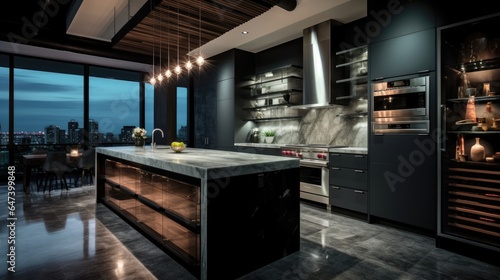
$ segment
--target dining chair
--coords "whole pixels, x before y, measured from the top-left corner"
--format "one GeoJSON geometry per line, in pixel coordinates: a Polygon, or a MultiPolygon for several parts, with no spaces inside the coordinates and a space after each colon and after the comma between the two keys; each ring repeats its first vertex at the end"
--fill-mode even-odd
{"type": "MultiPolygon", "coordinates": [[[[89,184],[93,184],[93,180],[95,164],[95,149],[93,148],[89,148],[83,152],[78,162],[77,169],[77,171],[80,177],[81,182],[81,186],[83,187],[85,178],[88,178],[89,182],[89,184]]],[[[75,179],[78,180],[78,178],[75,179]]],[[[76,181],[75,184],[76,186],[76,181]]]]}
{"type": "Polygon", "coordinates": [[[67,157],[66,152],[62,151],[50,151],[47,155],[43,165],[44,179],[44,186],[43,193],[46,189],[48,183],[49,187],[49,193],[52,189],[52,183],[55,178],[56,183],[60,185],[61,191],[63,186],[68,190],[66,175],[71,174],[73,170],[67,163],[67,157]]]}

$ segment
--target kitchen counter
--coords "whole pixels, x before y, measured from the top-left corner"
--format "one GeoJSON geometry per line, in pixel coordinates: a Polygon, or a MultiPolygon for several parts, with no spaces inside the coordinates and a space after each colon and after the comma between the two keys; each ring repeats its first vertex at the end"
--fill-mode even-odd
{"type": "Polygon", "coordinates": [[[300,228],[299,159],[274,156],[192,148],[188,147],[180,153],[175,153],[167,146],[159,146],[154,150],[149,147],[124,146],[120,147],[96,147],[97,202],[102,203],[114,211],[123,219],[135,225],[136,229],[165,251],[199,279],[235,279],[298,251],[300,247],[300,228]]]}
{"type": "Polygon", "coordinates": [[[171,150],[169,146],[159,146],[154,150],[148,147],[122,146],[124,147],[100,147],[96,148],[97,153],[165,170],[197,178],[207,179],[242,175],[281,170],[292,168],[298,168],[300,163],[298,159],[282,157],[277,157],[255,154],[245,154],[234,152],[216,150],[192,148],[188,147],[180,153],[176,153],[171,150]]]}
{"type": "Polygon", "coordinates": [[[342,147],[340,148],[330,148],[329,151],[331,153],[343,153],[360,154],[368,154],[368,149],[365,147],[342,147]]]}

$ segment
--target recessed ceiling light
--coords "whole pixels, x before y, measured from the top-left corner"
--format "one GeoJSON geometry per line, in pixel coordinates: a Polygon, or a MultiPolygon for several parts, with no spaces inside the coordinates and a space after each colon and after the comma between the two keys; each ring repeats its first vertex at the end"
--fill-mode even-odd
{"type": "Polygon", "coordinates": [[[250,31],[242,31],[241,33],[245,35],[250,33],[248,32],[250,31]]]}

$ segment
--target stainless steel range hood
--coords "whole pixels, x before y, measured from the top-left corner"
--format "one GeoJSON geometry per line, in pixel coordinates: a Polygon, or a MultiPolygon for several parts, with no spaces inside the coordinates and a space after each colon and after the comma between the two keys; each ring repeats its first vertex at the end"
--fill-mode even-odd
{"type": "Polygon", "coordinates": [[[342,24],[333,20],[329,20],[305,29],[304,28],[303,35],[303,107],[307,108],[320,107],[328,107],[333,106],[332,101],[332,69],[333,65],[332,54],[332,28],[342,24]]]}

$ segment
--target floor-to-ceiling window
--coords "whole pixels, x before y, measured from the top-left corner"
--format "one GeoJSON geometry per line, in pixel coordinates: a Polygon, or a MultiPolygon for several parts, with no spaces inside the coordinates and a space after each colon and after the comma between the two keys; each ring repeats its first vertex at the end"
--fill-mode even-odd
{"type": "Polygon", "coordinates": [[[188,92],[186,87],[177,87],[176,96],[176,109],[177,114],[176,119],[177,120],[176,127],[176,135],[177,141],[181,141],[186,142],[188,141],[188,92]]]}
{"type": "MultiPolygon", "coordinates": [[[[22,155],[37,152],[45,152],[51,150],[68,150],[72,147],[78,145],[82,148],[89,146],[129,145],[132,143],[128,131],[137,126],[145,127],[149,135],[154,127],[154,88],[145,80],[142,72],[103,67],[91,66],[79,63],[74,63],[16,55],[0,54],[0,171],[12,164],[19,168],[19,175],[22,176],[22,155]],[[13,99],[10,99],[10,82],[12,78],[13,99]],[[88,78],[88,88],[86,83],[88,78]]],[[[4,179],[6,172],[0,174],[0,179],[4,179]]]]}
{"type": "Polygon", "coordinates": [[[9,138],[9,70],[8,63],[9,57],[6,55],[0,55],[0,169],[4,175],[6,174],[5,169],[6,171],[9,164],[8,140],[9,138]]]}
{"type": "Polygon", "coordinates": [[[78,144],[81,140],[76,130],[83,122],[83,100],[84,96],[83,79],[84,66],[76,64],[18,56],[14,58],[14,138],[13,143],[16,148],[16,157],[37,150],[51,150],[56,149],[65,150],[69,144],[78,144]]]}
{"type": "Polygon", "coordinates": [[[145,83],[145,128],[147,131],[149,136],[154,128],[154,86],[149,83],[145,83]]]}
{"type": "Polygon", "coordinates": [[[144,93],[141,93],[142,74],[137,72],[99,67],[90,67],[89,74],[89,119],[90,124],[89,139],[91,143],[104,145],[113,144],[125,144],[133,142],[132,131],[135,127],[145,127],[149,134],[153,126],[153,121],[152,112],[149,112],[153,106],[152,103],[152,90],[148,84],[144,85],[144,93]],[[144,123],[141,122],[141,106],[145,106],[144,123]],[[140,99],[144,97],[144,102],[140,99]]]}

